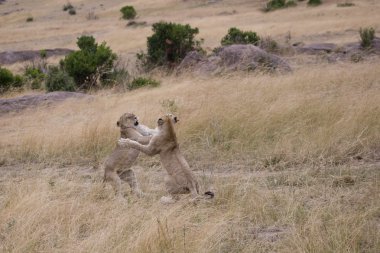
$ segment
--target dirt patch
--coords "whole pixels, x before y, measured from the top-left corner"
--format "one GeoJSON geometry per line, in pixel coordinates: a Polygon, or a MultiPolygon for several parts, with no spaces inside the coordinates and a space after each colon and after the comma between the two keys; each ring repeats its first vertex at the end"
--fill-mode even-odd
{"type": "Polygon", "coordinates": [[[180,73],[184,71],[188,72],[189,71],[201,74],[217,74],[225,72],[238,71],[252,71],[257,70],[272,71],[287,72],[291,71],[291,67],[280,57],[269,53],[253,45],[232,45],[219,48],[211,56],[205,56],[195,51],[189,53],[180,64],[177,70],[180,73]]]}
{"type": "Polygon", "coordinates": [[[27,95],[20,97],[8,99],[0,99],[0,116],[6,113],[13,112],[17,112],[29,108],[41,105],[48,105],[60,102],[70,98],[81,98],[92,97],[85,94],[73,92],[65,92],[59,91],[61,92],[53,92],[45,94],[31,95],[27,95]]]}
{"type": "MultiPolygon", "coordinates": [[[[36,60],[41,58],[41,50],[26,50],[24,51],[11,51],[1,52],[0,55],[0,64],[13,64],[17,62],[30,61],[36,60]]],[[[64,56],[74,51],[70,49],[61,48],[57,48],[55,49],[45,49],[44,52],[46,52],[46,57],[59,56],[64,56]]]]}

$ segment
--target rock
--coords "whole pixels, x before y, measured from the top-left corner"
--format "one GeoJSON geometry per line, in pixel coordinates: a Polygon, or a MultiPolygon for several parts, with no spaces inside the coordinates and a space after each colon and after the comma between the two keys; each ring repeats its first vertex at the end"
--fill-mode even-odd
{"type": "Polygon", "coordinates": [[[215,74],[223,72],[236,71],[258,70],[287,72],[292,71],[290,67],[284,60],[277,56],[269,53],[253,45],[247,44],[249,45],[232,45],[219,48],[211,55],[207,57],[195,51],[188,53],[177,69],[177,72],[191,71],[196,73],[205,74],[215,74]]]}
{"type": "Polygon", "coordinates": [[[52,92],[44,94],[32,95],[25,95],[25,96],[8,99],[0,99],[0,115],[10,112],[17,112],[29,108],[41,105],[48,105],[54,103],[63,101],[69,98],[79,98],[92,97],[82,93],[73,92],[69,92],[57,91],[56,92],[52,92]]]}
{"type": "Polygon", "coordinates": [[[338,47],[336,44],[332,43],[315,43],[313,44],[305,45],[301,45],[301,47],[298,47],[297,50],[302,53],[310,53],[312,54],[324,52],[330,53],[337,49],[338,47]]]}
{"type": "MultiPolygon", "coordinates": [[[[0,64],[12,64],[18,62],[26,61],[30,61],[41,58],[41,50],[26,50],[24,51],[11,51],[1,52],[0,55],[0,64]]],[[[74,51],[70,49],[58,48],[56,49],[48,49],[44,50],[46,53],[46,57],[48,57],[60,55],[66,55],[74,51]]]]}

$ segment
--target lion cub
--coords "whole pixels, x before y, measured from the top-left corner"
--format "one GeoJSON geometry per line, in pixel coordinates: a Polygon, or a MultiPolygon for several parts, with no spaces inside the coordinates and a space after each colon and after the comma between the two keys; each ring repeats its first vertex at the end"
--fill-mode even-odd
{"type": "MultiPolygon", "coordinates": [[[[143,192],[139,188],[134,172],[131,167],[139,155],[139,151],[131,148],[127,148],[117,145],[112,152],[106,159],[104,163],[104,178],[103,182],[107,181],[111,181],[113,187],[117,195],[120,195],[121,189],[121,180],[126,181],[130,185],[132,193],[136,194],[139,197],[143,196],[143,192]]],[[[139,123],[137,117],[131,113],[124,113],[117,122],[117,126],[120,127],[120,138],[128,138],[144,144],[148,143],[155,130],[149,128],[140,124],[139,123]]]]}
{"type": "MultiPolygon", "coordinates": [[[[173,203],[179,199],[179,194],[187,194],[191,193],[194,199],[200,198],[199,191],[199,186],[197,181],[186,160],[180,151],[172,120],[173,116],[169,115],[166,115],[158,119],[157,124],[157,132],[150,140],[148,145],[143,145],[130,138],[126,139],[123,136],[119,141],[120,146],[127,146],[138,150],[150,156],[159,154],[162,165],[166,170],[168,174],[165,179],[166,188],[170,196],[163,196],[160,201],[165,204],[173,203]]],[[[214,193],[210,192],[206,192],[205,195],[210,198],[214,197],[214,193]]]]}

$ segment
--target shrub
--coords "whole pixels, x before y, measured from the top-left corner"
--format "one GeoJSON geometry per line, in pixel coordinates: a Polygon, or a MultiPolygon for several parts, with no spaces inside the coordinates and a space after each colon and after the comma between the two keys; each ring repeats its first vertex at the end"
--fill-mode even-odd
{"type": "Polygon", "coordinates": [[[71,9],[67,12],[71,15],[76,15],[76,10],[73,8],[71,9]]]}
{"type": "Polygon", "coordinates": [[[295,0],[290,0],[286,2],[285,7],[293,7],[297,6],[297,2],[296,4],[295,0]]]}
{"type": "Polygon", "coordinates": [[[261,38],[258,45],[260,45],[258,46],[268,52],[275,52],[279,51],[279,47],[277,42],[275,40],[268,36],[268,37],[261,38]]]}
{"type": "Polygon", "coordinates": [[[32,67],[26,67],[25,72],[24,70],[24,75],[27,81],[32,89],[37,89],[41,88],[43,82],[45,78],[45,74],[38,68],[32,67]]]}
{"type": "Polygon", "coordinates": [[[121,8],[120,11],[122,14],[123,19],[133,19],[135,18],[137,13],[136,12],[133,6],[125,6],[121,8]]]}
{"type": "Polygon", "coordinates": [[[46,88],[49,92],[54,91],[74,91],[75,89],[75,84],[73,78],[70,76],[63,70],[56,66],[51,66],[49,69],[46,80],[46,88]]]}
{"type": "Polygon", "coordinates": [[[346,2],[342,3],[338,3],[337,6],[338,7],[350,7],[355,6],[355,4],[351,2],[346,2]]]}
{"type": "Polygon", "coordinates": [[[33,22],[34,18],[32,17],[28,17],[26,20],[26,22],[33,22]]]}
{"type": "Polygon", "coordinates": [[[117,57],[112,51],[106,44],[105,42],[99,45],[95,42],[95,39],[91,36],[82,36],[78,39],[77,44],[80,50],[70,53],[61,63],[64,68],[69,75],[73,77],[75,82],[78,87],[86,89],[91,87],[97,84],[98,80],[102,81],[113,68],[113,64],[117,57]]]}
{"type": "Polygon", "coordinates": [[[359,32],[361,39],[361,46],[364,48],[368,48],[372,47],[373,41],[375,37],[375,31],[373,27],[370,27],[366,28],[360,28],[359,32]]]}
{"type": "MultiPolygon", "coordinates": [[[[189,24],[184,25],[180,24],[163,22],[159,22],[152,25],[153,35],[147,38],[147,45],[148,51],[145,59],[147,64],[152,65],[167,65],[174,64],[179,62],[185,57],[187,53],[193,50],[201,50],[200,43],[202,42],[195,39],[195,35],[199,33],[198,28],[192,28],[189,24]]],[[[144,54],[137,55],[140,59],[140,60],[144,61],[144,54]]]]}
{"type": "Polygon", "coordinates": [[[323,3],[322,2],[321,0],[309,0],[307,4],[310,6],[317,6],[323,3]]]}
{"type": "Polygon", "coordinates": [[[141,87],[148,86],[152,87],[156,87],[160,85],[160,82],[159,82],[155,80],[150,78],[139,77],[134,79],[133,80],[127,87],[129,90],[133,90],[141,87]]]}
{"type": "Polygon", "coordinates": [[[245,32],[238,29],[238,28],[233,27],[228,30],[228,34],[223,37],[221,41],[221,45],[226,46],[224,45],[239,44],[252,44],[257,45],[260,39],[260,38],[256,33],[251,31],[247,31],[245,32]]]}
{"type": "Polygon", "coordinates": [[[5,68],[0,67],[0,94],[6,91],[10,88],[13,87],[18,87],[22,86],[23,82],[23,80],[21,76],[17,75],[13,75],[12,72],[5,68]]]}
{"type": "Polygon", "coordinates": [[[68,11],[66,10],[74,9],[74,6],[69,2],[63,6],[63,11],[68,11]]]}
{"type": "Polygon", "coordinates": [[[270,0],[266,5],[263,10],[266,12],[271,11],[278,9],[290,7],[293,7],[297,5],[295,1],[293,0],[285,1],[287,0],[270,0]]]}
{"type": "Polygon", "coordinates": [[[24,85],[24,80],[22,76],[18,75],[14,75],[14,81],[12,85],[14,87],[18,87],[16,88],[22,87],[23,83],[24,85]]]}
{"type": "Polygon", "coordinates": [[[46,50],[40,50],[40,56],[43,60],[44,59],[47,57],[47,53],[46,50]]]}

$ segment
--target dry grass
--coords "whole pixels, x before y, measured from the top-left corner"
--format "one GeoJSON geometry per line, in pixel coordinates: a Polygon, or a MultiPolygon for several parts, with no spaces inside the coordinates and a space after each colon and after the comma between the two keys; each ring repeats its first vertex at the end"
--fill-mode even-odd
{"type": "MultiPolygon", "coordinates": [[[[89,99],[71,100],[55,105],[43,106],[1,116],[0,125],[0,252],[291,252],[380,252],[380,106],[380,63],[377,57],[357,63],[328,64],[321,58],[311,60],[300,57],[294,61],[294,72],[283,75],[237,73],[233,75],[216,77],[172,76],[161,77],[160,88],[146,88],[126,93],[117,93],[111,90],[96,93],[89,99]],[[164,173],[157,158],[140,157],[135,170],[142,189],[150,195],[142,199],[131,196],[125,184],[125,199],[116,199],[110,186],[101,184],[103,171],[98,167],[115,144],[118,137],[116,121],[123,112],[135,112],[144,123],[152,127],[160,113],[173,112],[181,118],[176,127],[182,151],[199,179],[202,189],[212,188],[217,194],[213,201],[190,204],[187,197],[172,206],[162,206],[158,200],[164,193],[164,173]]],[[[318,42],[327,41],[340,43],[358,40],[358,27],[379,27],[379,21],[373,18],[380,8],[378,1],[357,0],[353,8],[336,8],[336,1],[326,1],[318,8],[307,8],[303,2],[297,7],[265,14],[258,10],[265,1],[222,1],[215,4],[199,1],[132,1],[142,19],[150,24],[159,20],[185,22],[199,27],[207,47],[214,48],[230,26],[235,26],[280,40],[291,31],[292,41],[318,42]],[[235,15],[220,14],[235,9],[235,15]]],[[[0,7],[0,33],[1,50],[14,50],[64,47],[75,48],[75,37],[92,32],[99,41],[105,40],[115,51],[132,53],[145,48],[146,36],[150,34],[150,27],[127,29],[124,21],[119,19],[119,9],[126,1],[70,1],[77,9],[77,15],[71,16],[62,11],[63,1],[20,1],[18,6],[8,1],[0,7]],[[96,20],[85,19],[90,10],[100,17],[96,20]],[[3,12],[20,8],[24,10],[1,16],[3,12]],[[34,22],[26,24],[25,19],[29,15],[34,16],[34,22]]],[[[17,70],[22,64],[16,64],[10,67],[17,70]]]]}
{"type": "Polygon", "coordinates": [[[0,236],[2,251],[9,252],[195,252],[377,252],[380,247],[379,236],[380,194],[378,156],[380,137],[378,129],[380,120],[378,62],[334,66],[317,66],[312,69],[300,69],[286,76],[249,75],[207,79],[183,77],[164,78],[162,87],[119,94],[102,93],[89,100],[74,100],[59,105],[1,117],[1,151],[5,159],[0,192],[1,220],[0,236]],[[165,173],[157,164],[157,159],[144,158],[136,170],[143,189],[151,195],[141,200],[128,195],[125,201],[114,199],[111,187],[102,188],[102,171],[86,164],[98,164],[110,150],[118,137],[115,121],[124,111],[133,111],[151,127],[159,114],[169,111],[177,113],[181,120],[177,127],[182,149],[199,178],[203,189],[213,187],[218,196],[213,202],[190,205],[186,198],[173,206],[163,207],[158,200],[164,193],[163,178],[165,173]],[[365,162],[353,162],[353,157],[361,156],[365,162]]]}

